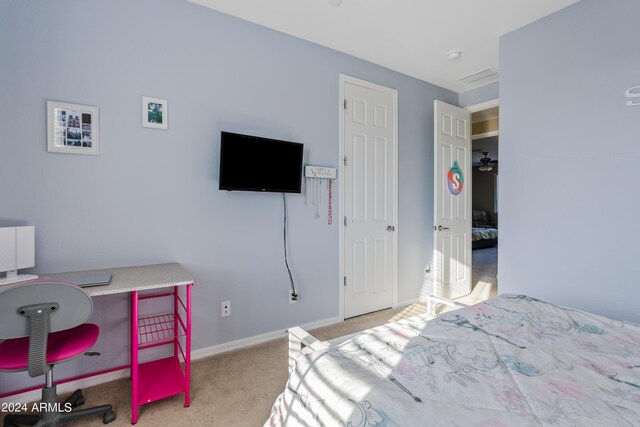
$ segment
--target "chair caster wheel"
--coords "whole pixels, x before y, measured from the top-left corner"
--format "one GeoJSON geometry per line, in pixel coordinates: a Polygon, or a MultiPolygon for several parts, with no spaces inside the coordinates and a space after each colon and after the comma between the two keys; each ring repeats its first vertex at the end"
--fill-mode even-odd
{"type": "Polygon", "coordinates": [[[116,413],[113,411],[109,411],[103,414],[103,424],[107,424],[113,422],[116,418],[116,413]]]}

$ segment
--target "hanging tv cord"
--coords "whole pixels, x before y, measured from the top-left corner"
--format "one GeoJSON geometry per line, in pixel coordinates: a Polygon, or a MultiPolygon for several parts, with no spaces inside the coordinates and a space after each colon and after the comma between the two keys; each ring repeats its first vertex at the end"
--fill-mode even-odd
{"type": "Polygon", "coordinates": [[[285,263],[288,273],[290,279],[291,287],[291,298],[295,301],[297,301],[298,296],[296,292],[294,282],[290,268],[288,264],[287,251],[287,205],[285,195],[285,193],[282,193],[284,211],[283,232],[283,237],[284,255],[285,263]]]}

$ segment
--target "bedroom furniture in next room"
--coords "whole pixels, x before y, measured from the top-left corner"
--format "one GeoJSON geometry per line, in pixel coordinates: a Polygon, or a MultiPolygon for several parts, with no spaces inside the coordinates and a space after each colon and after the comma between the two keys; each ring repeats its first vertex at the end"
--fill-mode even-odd
{"type": "Polygon", "coordinates": [[[472,249],[477,249],[496,246],[498,243],[498,231],[495,223],[489,221],[486,211],[479,209],[472,209],[472,249]]]}
{"type": "Polygon", "coordinates": [[[322,343],[298,328],[293,328],[289,357],[292,370],[284,391],[274,403],[267,426],[304,425],[311,427],[324,425],[449,426],[621,426],[640,426],[640,325],[613,320],[578,310],[561,307],[521,295],[504,295],[478,304],[442,314],[435,318],[420,316],[364,331],[348,338],[322,343]]]}
{"type": "Polygon", "coordinates": [[[472,227],[472,249],[478,249],[490,247],[497,246],[498,242],[498,230],[494,228],[472,227]]]}
{"type": "Polygon", "coordinates": [[[39,414],[25,414],[13,413],[5,416],[3,424],[6,427],[26,424],[31,425],[36,424],[51,427],[88,417],[101,415],[105,424],[112,422],[117,417],[110,404],[74,411],[70,409],[85,403],[81,390],[77,390],[62,403],[58,403],[56,386],[53,382],[53,365],[78,357],[90,349],[98,340],[99,330],[98,325],[85,323],[92,313],[93,305],[90,297],[80,288],[72,284],[60,282],[39,281],[0,288],[0,339],[5,340],[0,343],[0,371],[28,371],[30,377],[46,376],[46,383],[42,390],[42,397],[39,414]]]}

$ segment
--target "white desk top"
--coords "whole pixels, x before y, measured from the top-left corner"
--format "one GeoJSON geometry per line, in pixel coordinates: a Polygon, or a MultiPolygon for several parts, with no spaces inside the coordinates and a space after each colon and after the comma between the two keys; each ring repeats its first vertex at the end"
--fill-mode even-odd
{"type": "Polygon", "coordinates": [[[82,289],[91,296],[97,296],[148,290],[177,286],[182,286],[194,283],[193,278],[177,263],[171,263],[169,264],[164,264],[118,268],[51,274],[40,275],[40,280],[56,279],[57,277],[84,274],[91,272],[110,272],[112,275],[111,281],[109,285],[86,287],[82,289]]]}

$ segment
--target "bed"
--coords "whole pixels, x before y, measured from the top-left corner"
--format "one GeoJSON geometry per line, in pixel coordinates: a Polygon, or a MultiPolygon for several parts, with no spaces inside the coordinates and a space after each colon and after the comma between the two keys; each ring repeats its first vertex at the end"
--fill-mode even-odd
{"type": "Polygon", "coordinates": [[[495,223],[489,222],[486,211],[479,209],[472,209],[472,249],[478,249],[496,246],[498,243],[498,231],[495,223]]]}
{"type": "Polygon", "coordinates": [[[496,246],[498,243],[498,233],[497,229],[489,227],[472,227],[472,249],[477,249],[496,246]]]}
{"type": "Polygon", "coordinates": [[[335,343],[318,341],[298,327],[290,332],[290,375],[285,389],[274,404],[266,426],[426,426],[503,427],[536,426],[640,426],[640,325],[609,319],[575,309],[564,308],[522,295],[504,295],[479,304],[442,314],[430,320],[428,316],[421,316],[371,329],[335,343]]]}

